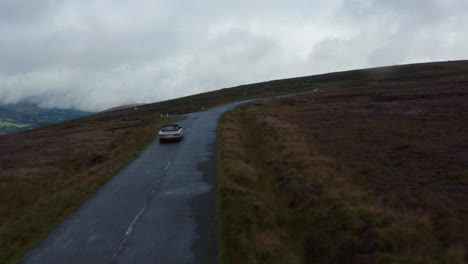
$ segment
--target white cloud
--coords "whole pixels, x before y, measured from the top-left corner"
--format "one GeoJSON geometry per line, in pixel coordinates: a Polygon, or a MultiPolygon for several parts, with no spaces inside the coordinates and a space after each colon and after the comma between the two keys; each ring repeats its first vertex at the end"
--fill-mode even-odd
{"type": "Polygon", "coordinates": [[[236,85],[282,78],[358,68],[435,60],[468,59],[468,40],[464,26],[468,24],[467,2],[463,0],[390,0],[386,1],[360,0],[296,1],[292,2],[259,0],[222,1],[204,0],[198,1],[176,0],[88,0],[48,1],[4,0],[0,3],[0,102],[33,101],[47,107],[76,108],[86,110],[101,110],[123,104],[139,102],[148,103],[236,85]]]}

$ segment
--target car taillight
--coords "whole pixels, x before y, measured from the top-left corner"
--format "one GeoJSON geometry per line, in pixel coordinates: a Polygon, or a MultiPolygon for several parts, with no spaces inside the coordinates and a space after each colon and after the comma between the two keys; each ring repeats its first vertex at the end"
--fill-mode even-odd
{"type": "Polygon", "coordinates": [[[159,137],[164,137],[164,134],[159,134],[159,137]]]}
{"type": "Polygon", "coordinates": [[[180,134],[174,134],[174,136],[180,136],[180,134]]]}

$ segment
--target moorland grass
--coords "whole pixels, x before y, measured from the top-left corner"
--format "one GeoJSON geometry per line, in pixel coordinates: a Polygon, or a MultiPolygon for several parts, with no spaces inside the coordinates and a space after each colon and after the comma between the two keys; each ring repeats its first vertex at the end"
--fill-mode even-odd
{"type": "Polygon", "coordinates": [[[96,121],[78,126],[74,126],[73,122],[46,127],[38,132],[24,132],[20,134],[5,136],[1,143],[2,147],[12,151],[1,156],[2,164],[0,190],[0,216],[2,220],[0,227],[0,263],[15,263],[32,247],[46,235],[58,223],[111,178],[115,174],[139,154],[156,136],[157,127],[163,122],[169,121],[145,116],[138,118],[116,119],[103,122],[96,121]],[[17,149],[18,144],[24,145],[24,149],[17,149]],[[17,138],[22,138],[19,143],[17,138]]]}
{"type": "MultiPolygon", "coordinates": [[[[387,144],[391,144],[395,139],[404,140],[402,134],[408,126],[404,123],[395,123],[384,136],[376,129],[369,133],[373,138],[353,134],[373,129],[372,122],[393,122],[390,118],[385,121],[383,113],[377,112],[374,117],[366,116],[370,122],[361,121],[356,129],[352,126],[357,120],[344,121],[340,107],[349,114],[349,107],[346,103],[358,104],[356,113],[362,112],[373,103],[369,101],[376,92],[370,89],[369,94],[356,96],[335,95],[305,96],[261,101],[242,106],[222,116],[218,130],[219,142],[218,158],[220,239],[221,256],[220,263],[462,263],[466,262],[467,216],[462,196],[467,173],[462,160],[454,168],[456,172],[449,176],[429,176],[420,166],[425,166],[430,170],[445,166],[444,162],[421,158],[395,168],[391,160],[393,153],[382,156],[387,144]],[[329,129],[335,129],[336,133],[320,128],[330,121],[329,129]],[[450,195],[443,190],[450,187],[455,192],[450,195]],[[384,176],[396,172],[395,177],[384,176]],[[316,114],[324,109],[329,111],[316,114]]],[[[418,125],[434,125],[431,132],[443,132],[451,121],[442,125],[432,120],[427,120],[418,125]]],[[[419,136],[408,139],[414,146],[427,140],[428,134],[419,132],[419,136]]],[[[419,152],[418,155],[429,157],[447,149],[430,148],[432,152],[419,152]]],[[[448,146],[464,141],[462,136],[442,143],[448,146]]],[[[451,104],[463,113],[463,104],[451,104]]],[[[408,104],[413,107],[424,104],[416,101],[408,104]]],[[[405,113],[414,111],[403,107],[399,110],[405,113]]],[[[450,151],[460,153],[461,149],[449,147],[450,151]]],[[[405,146],[396,149],[401,156],[405,146]]],[[[399,116],[399,122],[406,118],[399,116]]],[[[459,92],[454,91],[455,99],[459,92]]]]}

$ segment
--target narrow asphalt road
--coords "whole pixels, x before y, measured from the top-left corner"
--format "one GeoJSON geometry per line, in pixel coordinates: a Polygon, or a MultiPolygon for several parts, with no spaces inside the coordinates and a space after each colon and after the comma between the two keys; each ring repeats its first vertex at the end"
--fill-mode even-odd
{"type": "Polygon", "coordinates": [[[219,117],[241,103],[234,103],[202,112],[179,116],[177,123],[185,128],[184,141],[160,144],[156,140],[135,160],[113,178],[60,224],[41,242],[24,257],[20,263],[69,263],[140,263],[160,263],[164,264],[179,263],[216,263],[218,254],[217,242],[216,203],[216,130],[219,117]]]}

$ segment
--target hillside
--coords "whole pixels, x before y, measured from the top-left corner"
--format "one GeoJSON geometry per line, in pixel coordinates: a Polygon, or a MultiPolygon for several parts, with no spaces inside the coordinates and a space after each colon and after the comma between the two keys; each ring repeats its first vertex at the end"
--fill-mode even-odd
{"type": "MultiPolygon", "coordinates": [[[[468,213],[467,208],[468,190],[468,78],[466,72],[446,79],[440,74],[437,79],[417,78],[399,83],[397,78],[391,77],[393,83],[365,85],[288,97],[268,99],[244,105],[224,116],[220,123],[219,136],[219,180],[222,263],[466,263],[468,259],[468,213]]],[[[411,73],[414,77],[423,75],[411,73]]]]}
{"type": "MultiPolygon", "coordinates": [[[[32,129],[21,133],[0,136],[0,236],[0,263],[14,263],[52,229],[56,224],[101,186],[151,142],[156,135],[155,131],[159,125],[171,119],[159,119],[159,112],[177,114],[198,111],[203,107],[209,108],[229,102],[302,92],[311,92],[315,89],[320,89],[320,94],[330,93],[331,97],[325,100],[339,99],[341,95],[333,92],[354,93],[359,94],[362,88],[368,89],[362,96],[355,96],[353,100],[362,100],[364,110],[366,104],[371,108],[374,102],[366,101],[367,93],[374,93],[377,99],[391,101],[395,98],[411,98],[412,94],[392,95],[379,98],[382,89],[403,91],[407,88],[420,89],[423,97],[436,98],[446,96],[444,92],[436,92],[426,96],[424,88],[430,85],[445,87],[464,87],[468,82],[468,61],[447,62],[406,65],[343,72],[271,81],[229,88],[141,106],[99,113],[49,126],[32,129]]],[[[333,116],[324,110],[324,117],[330,116],[330,120],[335,120],[335,126],[340,127],[340,115],[333,116]]],[[[332,109],[339,106],[323,103],[322,108],[332,109]]],[[[340,158],[353,155],[344,153],[340,158]]]]}
{"type": "Polygon", "coordinates": [[[81,117],[91,114],[92,113],[68,109],[43,109],[33,104],[23,103],[19,103],[17,104],[12,104],[0,105],[0,135],[19,132],[37,127],[63,122],[64,121],[81,117]]]}

